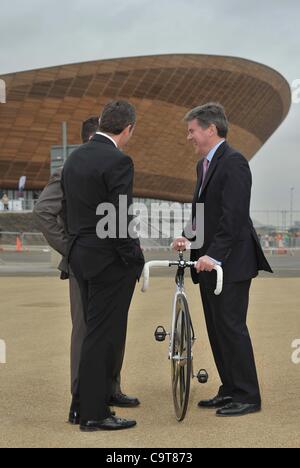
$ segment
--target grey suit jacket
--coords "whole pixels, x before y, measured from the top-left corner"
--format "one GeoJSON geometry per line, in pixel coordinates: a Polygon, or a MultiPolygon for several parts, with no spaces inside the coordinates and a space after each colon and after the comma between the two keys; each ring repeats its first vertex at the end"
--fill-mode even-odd
{"type": "Polygon", "coordinates": [[[48,184],[43,191],[34,209],[34,219],[37,225],[45,237],[50,246],[63,256],[62,260],[59,266],[59,270],[67,274],[69,273],[69,267],[66,259],[68,244],[68,240],[65,228],[62,214],[63,206],[63,193],[61,185],[62,168],[51,176],[48,184]]]}

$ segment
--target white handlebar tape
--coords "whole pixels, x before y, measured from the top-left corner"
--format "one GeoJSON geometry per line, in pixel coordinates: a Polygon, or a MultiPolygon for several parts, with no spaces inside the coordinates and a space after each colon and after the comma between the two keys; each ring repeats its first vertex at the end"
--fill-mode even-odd
{"type": "MultiPolygon", "coordinates": [[[[221,266],[217,265],[215,265],[214,270],[216,270],[217,274],[217,279],[216,288],[214,292],[215,295],[219,295],[222,293],[223,287],[223,270],[221,266]]],[[[194,262],[194,266],[196,266],[197,262],[194,262]]]]}
{"type": "Polygon", "coordinates": [[[170,266],[170,262],[168,261],[149,261],[151,262],[147,262],[144,267],[144,280],[142,290],[142,292],[146,292],[149,287],[150,273],[150,269],[154,267],[168,267],[170,266]]]}
{"type": "Polygon", "coordinates": [[[216,270],[217,274],[217,283],[216,288],[214,292],[215,295],[220,295],[222,291],[223,287],[223,270],[221,266],[217,265],[213,268],[216,270]]]}

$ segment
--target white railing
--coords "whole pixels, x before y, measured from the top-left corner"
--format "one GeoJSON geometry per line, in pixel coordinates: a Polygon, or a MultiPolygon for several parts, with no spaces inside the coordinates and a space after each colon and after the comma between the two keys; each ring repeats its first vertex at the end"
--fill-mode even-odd
{"type": "Polygon", "coordinates": [[[18,200],[10,200],[8,206],[8,211],[4,206],[3,204],[0,200],[0,211],[3,212],[32,212],[37,200],[32,200],[34,199],[28,200],[24,199],[20,199],[18,200]]]}

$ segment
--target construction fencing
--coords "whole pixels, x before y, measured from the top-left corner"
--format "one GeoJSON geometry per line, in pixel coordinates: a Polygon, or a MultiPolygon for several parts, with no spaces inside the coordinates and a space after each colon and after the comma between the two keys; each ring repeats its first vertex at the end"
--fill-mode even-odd
{"type": "MultiPolygon", "coordinates": [[[[42,233],[35,232],[0,232],[0,251],[5,252],[19,252],[23,251],[32,252],[42,251],[41,252],[49,251],[50,248],[45,238],[42,233]]],[[[261,241],[264,252],[269,255],[300,255],[300,238],[294,239],[290,239],[290,243],[280,240],[261,237],[261,241]]],[[[154,243],[142,242],[142,246],[145,252],[150,251],[169,251],[172,239],[165,239],[154,243]]]]}
{"type": "Polygon", "coordinates": [[[43,251],[49,248],[47,242],[42,233],[18,232],[0,232],[0,251],[43,251]]]}

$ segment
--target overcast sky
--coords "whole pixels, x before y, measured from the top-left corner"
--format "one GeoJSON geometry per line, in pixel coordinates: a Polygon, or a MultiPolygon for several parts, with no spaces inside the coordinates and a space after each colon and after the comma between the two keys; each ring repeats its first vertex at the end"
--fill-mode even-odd
{"type": "MultiPolygon", "coordinates": [[[[190,53],[228,55],[246,58],[263,63],[279,71],[292,86],[293,81],[300,78],[300,0],[211,0],[206,2],[198,0],[0,0],[0,74],[83,61],[143,55],[174,53],[190,53]]],[[[252,202],[252,209],[289,209],[291,187],[295,187],[294,208],[300,211],[300,104],[294,103],[287,119],[253,159],[251,165],[254,180],[252,202]]]]}

